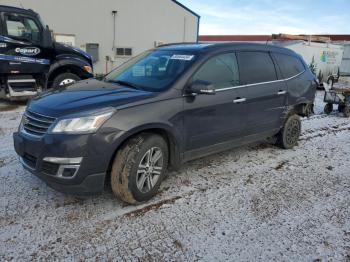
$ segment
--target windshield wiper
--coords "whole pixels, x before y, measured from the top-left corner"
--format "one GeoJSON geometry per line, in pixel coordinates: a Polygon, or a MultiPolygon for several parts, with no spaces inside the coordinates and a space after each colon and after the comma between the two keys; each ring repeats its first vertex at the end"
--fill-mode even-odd
{"type": "Polygon", "coordinates": [[[141,87],[132,83],[126,81],[120,80],[113,80],[109,79],[109,80],[106,81],[108,82],[115,83],[121,85],[127,86],[135,89],[141,89],[141,87]]]}

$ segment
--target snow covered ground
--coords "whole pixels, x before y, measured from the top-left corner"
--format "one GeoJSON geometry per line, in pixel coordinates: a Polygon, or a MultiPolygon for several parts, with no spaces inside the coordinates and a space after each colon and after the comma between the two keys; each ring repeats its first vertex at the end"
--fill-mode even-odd
{"type": "Polygon", "coordinates": [[[49,188],[36,177],[23,170],[13,149],[12,134],[17,128],[24,107],[0,109],[0,260],[56,260],[60,259],[79,260],[163,260],[197,260],[214,261],[218,260],[245,261],[263,260],[308,261],[350,261],[350,121],[335,112],[329,116],[323,114],[322,92],[319,91],[316,102],[316,115],[303,120],[303,130],[299,145],[294,150],[283,150],[268,144],[254,144],[187,163],[179,172],[172,172],[164,182],[160,193],[150,202],[137,206],[127,206],[114,198],[110,190],[101,195],[81,199],[59,193],[49,188]]]}

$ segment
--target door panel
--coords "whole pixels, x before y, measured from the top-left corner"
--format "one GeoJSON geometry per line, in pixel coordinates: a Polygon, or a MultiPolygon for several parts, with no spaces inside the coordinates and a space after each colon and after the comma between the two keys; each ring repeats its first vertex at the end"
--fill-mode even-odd
{"type": "Polygon", "coordinates": [[[272,130],[277,129],[281,126],[283,119],[283,113],[286,108],[287,98],[287,90],[286,85],[284,81],[278,81],[264,84],[250,85],[244,87],[237,90],[238,96],[246,98],[246,105],[247,109],[246,113],[247,129],[247,134],[252,135],[252,134],[265,133],[272,130]]]}
{"type": "Polygon", "coordinates": [[[48,58],[48,50],[44,49],[40,46],[42,33],[42,29],[39,24],[33,18],[20,14],[12,14],[2,13],[3,20],[4,34],[0,36],[0,53],[1,73],[25,74],[42,73],[49,70],[50,61],[48,58]]]}
{"type": "Polygon", "coordinates": [[[274,63],[269,53],[267,52],[248,51],[246,52],[240,52],[237,54],[240,71],[240,75],[241,83],[245,85],[245,86],[237,90],[239,97],[245,98],[247,109],[246,113],[247,129],[247,135],[261,134],[278,129],[280,126],[283,119],[283,113],[286,107],[287,101],[287,90],[285,82],[282,80],[278,80],[276,68],[274,63]]]}
{"type": "Polygon", "coordinates": [[[214,95],[198,95],[194,97],[191,96],[185,97],[184,105],[185,109],[184,118],[184,122],[186,151],[195,150],[201,148],[206,147],[234,139],[243,135],[245,128],[245,123],[244,118],[246,107],[247,106],[243,103],[234,104],[233,101],[237,96],[235,90],[226,90],[228,91],[218,92],[214,95]]]}
{"type": "Polygon", "coordinates": [[[192,81],[201,80],[212,83],[216,90],[216,95],[197,95],[195,96],[189,95],[184,98],[184,107],[185,111],[184,116],[185,136],[185,151],[192,151],[229,141],[241,136],[245,128],[244,116],[245,108],[245,103],[235,103],[233,101],[237,96],[235,89],[231,87],[239,85],[239,78],[238,67],[235,53],[231,52],[217,55],[207,60],[199,70],[193,76],[192,81]]]}

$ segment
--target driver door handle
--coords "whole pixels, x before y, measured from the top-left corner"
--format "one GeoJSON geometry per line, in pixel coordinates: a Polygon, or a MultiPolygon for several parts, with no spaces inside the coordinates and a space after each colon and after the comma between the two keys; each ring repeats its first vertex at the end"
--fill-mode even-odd
{"type": "Polygon", "coordinates": [[[246,98],[238,98],[234,100],[233,99],[233,103],[241,103],[246,101],[246,98]]]}
{"type": "Polygon", "coordinates": [[[277,94],[279,95],[283,95],[287,93],[287,92],[283,90],[279,90],[277,94]]]}

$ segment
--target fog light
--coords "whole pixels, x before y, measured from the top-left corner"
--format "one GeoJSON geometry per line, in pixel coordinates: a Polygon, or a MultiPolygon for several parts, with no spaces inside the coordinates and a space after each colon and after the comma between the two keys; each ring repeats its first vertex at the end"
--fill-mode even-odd
{"type": "Polygon", "coordinates": [[[47,157],[43,158],[44,163],[47,162],[53,164],[59,165],[58,170],[54,173],[56,174],[50,174],[57,177],[62,178],[70,179],[74,177],[77,173],[78,171],[83,158],[82,157],[70,158],[47,157]]]}
{"type": "Polygon", "coordinates": [[[77,173],[80,166],[81,165],[60,165],[60,166],[57,172],[57,177],[64,178],[73,178],[76,174],[77,173]]]}

